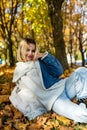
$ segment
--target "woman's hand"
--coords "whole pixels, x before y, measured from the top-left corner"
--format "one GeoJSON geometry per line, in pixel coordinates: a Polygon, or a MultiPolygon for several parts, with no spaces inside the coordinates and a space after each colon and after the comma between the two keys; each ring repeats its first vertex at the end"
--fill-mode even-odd
{"type": "Polygon", "coordinates": [[[34,60],[38,60],[38,59],[43,57],[45,54],[46,53],[41,53],[37,51],[35,53],[34,60]]]}

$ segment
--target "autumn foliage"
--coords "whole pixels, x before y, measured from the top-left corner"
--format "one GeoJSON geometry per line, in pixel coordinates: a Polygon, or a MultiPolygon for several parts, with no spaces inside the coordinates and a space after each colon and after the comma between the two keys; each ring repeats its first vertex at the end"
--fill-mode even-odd
{"type": "MultiPolygon", "coordinates": [[[[38,117],[35,119],[31,121],[30,121],[20,112],[16,109],[14,107],[9,100],[9,96],[15,85],[15,84],[12,83],[12,79],[14,68],[10,68],[7,66],[0,66],[0,130],[87,130],[87,125],[85,124],[75,124],[73,121],[59,115],[53,112],[52,111],[48,113],[38,117]]],[[[74,69],[68,70],[65,71],[63,76],[64,78],[68,76],[73,72],[75,68],[74,69]]],[[[71,111],[72,113],[72,110],[71,111]]]]}

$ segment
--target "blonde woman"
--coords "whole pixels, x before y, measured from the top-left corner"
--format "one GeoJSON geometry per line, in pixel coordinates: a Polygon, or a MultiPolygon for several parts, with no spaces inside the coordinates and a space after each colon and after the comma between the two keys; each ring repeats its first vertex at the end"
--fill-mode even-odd
{"type": "Polygon", "coordinates": [[[87,79],[86,81],[87,73],[87,69],[83,67],[78,68],[69,78],[62,79],[61,76],[63,74],[63,70],[62,66],[58,60],[52,55],[47,52],[43,53],[40,53],[36,51],[36,43],[33,39],[29,38],[23,38],[20,43],[18,50],[17,58],[18,60],[14,73],[13,80],[16,84],[16,85],[10,96],[10,100],[15,107],[20,111],[30,120],[34,119],[38,116],[48,112],[52,110],[58,114],[59,114],[68,118],[76,122],[85,123],[87,123],[87,109],[85,104],[84,103],[80,103],[80,101],[84,101],[83,99],[87,97],[87,79]],[[75,97],[79,100],[79,104],[73,103],[71,100],[75,97]]]}

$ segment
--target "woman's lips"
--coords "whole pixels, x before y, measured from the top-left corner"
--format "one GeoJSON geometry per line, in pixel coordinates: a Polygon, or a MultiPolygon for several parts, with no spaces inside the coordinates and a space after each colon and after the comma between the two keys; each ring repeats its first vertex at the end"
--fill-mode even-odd
{"type": "Polygon", "coordinates": [[[33,56],[27,56],[28,59],[33,59],[33,56]]]}

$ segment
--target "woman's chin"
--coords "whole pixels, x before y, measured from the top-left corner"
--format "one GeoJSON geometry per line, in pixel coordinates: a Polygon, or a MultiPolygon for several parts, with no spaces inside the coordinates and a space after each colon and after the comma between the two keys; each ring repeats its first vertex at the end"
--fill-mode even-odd
{"type": "Polygon", "coordinates": [[[28,59],[25,61],[33,61],[33,59],[28,59]]]}

